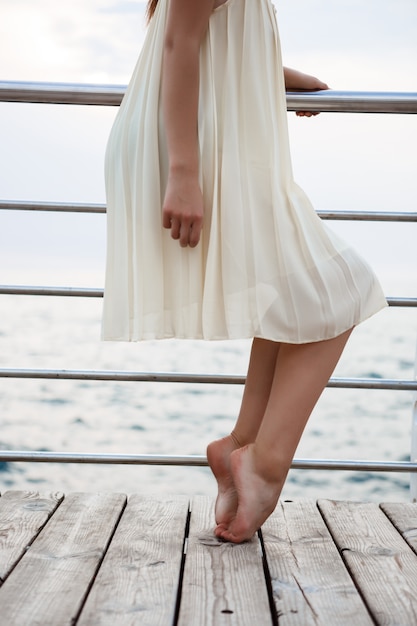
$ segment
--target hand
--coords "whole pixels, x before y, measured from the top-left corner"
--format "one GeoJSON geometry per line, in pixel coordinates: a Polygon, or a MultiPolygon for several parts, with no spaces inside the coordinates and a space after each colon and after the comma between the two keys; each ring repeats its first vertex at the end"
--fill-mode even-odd
{"type": "Polygon", "coordinates": [[[296,116],[303,117],[310,117],[318,115],[321,112],[319,111],[296,111],[296,116]]]}
{"type": "Polygon", "coordinates": [[[171,237],[176,240],[179,240],[181,247],[194,247],[199,243],[203,221],[203,199],[200,187],[198,182],[198,178],[194,175],[182,173],[176,173],[169,176],[163,207],[163,227],[171,230],[171,237]]]}
{"type": "MultiPolygon", "coordinates": [[[[286,90],[289,91],[311,91],[328,90],[329,88],[327,84],[315,77],[290,68],[284,68],[284,74],[286,90]]],[[[309,117],[314,116],[319,114],[319,112],[305,111],[297,111],[295,115],[302,117],[302,116],[309,117]]]]}

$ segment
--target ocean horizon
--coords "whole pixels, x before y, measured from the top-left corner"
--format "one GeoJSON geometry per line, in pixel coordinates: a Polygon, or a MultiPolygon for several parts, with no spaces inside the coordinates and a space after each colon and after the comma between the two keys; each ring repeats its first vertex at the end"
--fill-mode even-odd
{"type": "MultiPolygon", "coordinates": [[[[207,443],[230,432],[237,414],[243,389],[241,385],[203,384],[0,378],[1,449],[97,453],[204,455],[207,443]]],[[[142,372],[245,375],[250,347],[250,340],[215,342],[183,340],[163,340],[134,343],[101,342],[100,337],[101,299],[4,295],[1,299],[0,368],[111,370],[142,372]]],[[[296,458],[409,461],[410,443],[413,392],[404,391],[327,388],[316,406],[297,451],[296,458]]],[[[186,467],[12,463],[0,463],[0,489],[34,489],[42,491],[114,491],[160,494],[215,495],[215,483],[208,468],[186,467]]],[[[416,335],[415,309],[388,307],[360,325],[354,332],[334,374],[338,377],[413,379],[416,335]]],[[[410,499],[408,474],[397,473],[308,470],[291,470],[282,494],[283,498],[329,498],[381,501],[410,499]]],[[[70,284],[62,281],[49,284],[70,284]]],[[[15,284],[36,284],[21,281],[15,284]]]]}
{"type": "MultiPolygon", "coordinates": [[[[239,408],[242,386],[228,385],[0,379],[0,449],[157,454],[204,454],[207,442],[230,432],[239,408]]],[[[100,342],[101,299],[1,295],[0,300],[0,368],[121,370],[245,375],[250,341],[212,343],[168,340],[135,344],[113,344],[100,342]]],[[[309,120],[290,114],[288,120],[295,181],[305,190],[317,210],[415,211],[416,186],[415,165],[417,115],[397,115],[324,113],[309,120]]],[[[318,76],[337,91],[417,92],[415,65],[417,4],[414,0],[326,1],[302,0],[297,3],[276,1],[284,64],[318,76]]],[[[68,4],[37,0],[22,7],[13,0],[4,0],[2,15],[3,33],[0,72],[1,80],[127,85],[143,41],[145,3],[98,0],[68,4]]],[[[63,106],[1,102],[0,107],[0,135],[1,198],[20,201],[104,203],[103,153],[118,107],[63,106]]],[[[105,216],[38,212],[0,211],[0,282],[4,284],[103,287],[105,247],[105,216]]],[[[326,389],[313,413],[295,457],[405,461],[409,459],[413,393],[406,391],[326,389]]],[[[0,463],[0,490],[23,489],[46,491],[113,491],[164,494],[215,494],[215,483],[207,468],[0,463]]],[[[355,329],[334,376],[415,379],[416,309],[389,307],[355,329]]],[[[417,296],[417,253],[415,223],[331,222],[331,227],[363,254],[381,280],[386,296],[417,296]]],[[[409,500],[409,474],[299,470],[290,472],[281,497],[392,500],[409,500]]]]}

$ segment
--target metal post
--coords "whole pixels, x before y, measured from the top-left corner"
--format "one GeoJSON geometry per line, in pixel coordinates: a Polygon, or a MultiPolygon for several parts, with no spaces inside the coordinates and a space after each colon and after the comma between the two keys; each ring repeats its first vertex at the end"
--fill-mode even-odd
{"type": "MultiPolygon", "coordinates": [[[[411,453],[410,451],[411,463],[417,459],[417,392],[414,392],[413,396],[412,415],[411,442],[411,453]]],[[[410,493],[412,502],[417,502],[417,475],[412,473],[410,475],[410,493]]],[[[417,341],[416,343],[416,347],[415,368],[414,373],[417,381],[417,341]]]]}

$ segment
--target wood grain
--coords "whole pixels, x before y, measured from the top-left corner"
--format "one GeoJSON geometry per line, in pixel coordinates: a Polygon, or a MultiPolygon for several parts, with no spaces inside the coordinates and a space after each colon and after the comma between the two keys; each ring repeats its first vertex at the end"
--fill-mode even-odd
{"type": "Polygon", "coordinates": [[[78,494],[74,493],[67,496],[51,519],[38,536],[0,589],[1,621],[8,626],[65,626],[73,624],[100,563],[109,541],[126,502],[126,497],[120,494],[78,494]]]}
{"type": "Polygon", "coordinates": [[[417,623],[417,557],[376,503],[340,502],[324,500],[318,503],[334,540],[340,551],[376,623],[386,625],[408,625],[417,623]]]}
{"type": "Polygon", "coordinates": [[[380,506],[381,508],[417,555],[417,503],[410,503],[398,502],[396,503],[382,503],[380,506]]]}
{"type": "Polygon", "coordinates": [[[311,501],[300,501],[286,502],[280,501],[275,511],[261,529],[271,578],[272,591],[280,626],[308,626],[312,625],[335,626],[369,626],[373,623],[341,559],[315,503],[311,501]]]}
{"type": "Polygon", "coordinates": [[[38,492],[24,491],[6,491],[0,499],[0,585],[4,581],[12,569],[25,553],[30,545],[63,499],[63,494],[42,494],[38,492]]]}
{"type": "Polygon", "coordinates": [[[214,526],[213,500],[209,498],[195,497],[192,502],[190,529],[182,588],[182,596],[178,626],[220,626],[234,624],[241,626],[267,625],[272,623],[259,541],[257,537],[246,543],[238,545],[218,541],[213,534],[214,526]]]}
{"type": "Polygon", "coordinates": [[[97,626],[131,626],[135,625],[148,626],[167,626],[173,622],[175,610],[185,528],[188,515],[189,506],[188,497],[179,497],[161,499],[134,495],[130,498],[81,615],[78,626],[92,625],[97,626]]]}
{"type": "MultiPolygon", "coordinates": [[[[179,626],[246,626],[276,624],[280,626],[334,626],[405,625],[417,624],[417,505],[409,503],[374,503],[321,501],[280,502],[275,512],[261,529],[267,565],[265,574],[260,541],[257,537],[242,545],[219,542],[214,536],[214,503],[210,498],[196,497],[193,501],[184,570],[181,582],[181,601],[178,619],[179,626]],[[267,590],[271,590],[271,606],[267,590]]],[[[61,494],[44,495],[33,492],[7,492],[0,499],[0,565],[5,581],[0,588],[0,624],[7,626],[124,626],[169,626],[175,622],[188,503],[185,497],[157,498],[134,495],[128,500],[123,494],[69,494],[60,504],[61,494]]]]}

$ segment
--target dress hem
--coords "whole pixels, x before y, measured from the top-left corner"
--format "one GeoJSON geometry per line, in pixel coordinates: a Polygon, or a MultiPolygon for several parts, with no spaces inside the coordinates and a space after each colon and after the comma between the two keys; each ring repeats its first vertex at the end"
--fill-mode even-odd
{"type": "Polygon", "coordinates": [[[146,335],[136,338],[107,336],[103,333],[100,340],[107,342],[115,342],[138,343],[146,341],[157,341],[173,339],[183,340],[215,342],[216,341],[232,341],[252,339],[257,338],[284,344],[299,345],[318,342],[333,339],[341,335],[348,330],[357,326],[388,306],[388,304],[385,300],[375,308],[355,322],[348,326],[329,334],[313,338],[299,340],[286,337],[272,337],[259,333],[243,333],[237,336],[231,336],[207,337],[202,334],[198,335],[182,335],[171,333],[146,335]]]}

